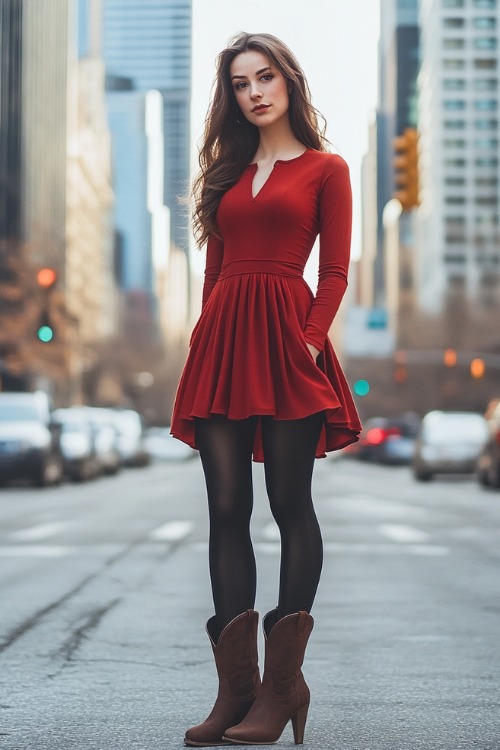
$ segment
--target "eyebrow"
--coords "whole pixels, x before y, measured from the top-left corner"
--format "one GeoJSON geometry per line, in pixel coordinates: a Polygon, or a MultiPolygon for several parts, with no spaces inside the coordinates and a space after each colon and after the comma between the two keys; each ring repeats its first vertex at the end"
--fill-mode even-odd
{"type": "MultiPolygon", "coordinates": [[[[271,66],[268,66],[264,68],[257,71],[256,70],[256,74],[257,76],[265,72],[266,71],[271,70],[271,66]]],[[[240,79],[247,78],[247,76],[235,75],[233,76],[232,76],[231,80],[236,79],[240,79]]]]}

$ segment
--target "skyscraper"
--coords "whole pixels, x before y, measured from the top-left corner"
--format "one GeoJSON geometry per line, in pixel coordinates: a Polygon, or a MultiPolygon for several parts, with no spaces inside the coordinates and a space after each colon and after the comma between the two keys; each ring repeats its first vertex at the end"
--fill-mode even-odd
{"type": "Polygon", "coordinates": [[[171,241],[188,253],[189,221],[188,210],[181,199],[187,194],[189,183],[190,107],[191,71],[191,0],[105,0],[104,5],[104,29],[103,44],[107,75],[112,88],[116,88],[116,80],[128,79],[130,87],[135,91],[144,93],[156,88],[163,97],[164,164],[164,201],[170,210],[171,241]]]}
{"type": "Polygon", "coordinates": [[[422,66],[419,81],[419,128],[421,132],[421,170],[422,204],[418,212],[421,228],[418,246],[420,303],[429,311],[442,309],[447,293],[462,291],[479,300],[491,299],[491,293],[497,293],[500,275],[499,220],[499,97],[498,80],[499,52],[498,35],[499,13],[497,0],[421,0],[422,66]]]}

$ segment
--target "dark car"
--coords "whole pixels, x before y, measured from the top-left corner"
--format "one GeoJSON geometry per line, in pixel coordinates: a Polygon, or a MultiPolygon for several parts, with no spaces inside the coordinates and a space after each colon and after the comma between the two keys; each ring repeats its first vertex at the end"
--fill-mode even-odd
{"type": "Polygon", "coordinates": [[[61,482],[63,473],[63,462],[60,445],[61,427],[53,420],[48,397],[45,393],[39,391],[28,393],[0,393],[0,483],[15,479],[28,479],[40,486],[61,482]]]}
{"type": "Polygon", "coordinates": [[[348,453],[362,460],[386,464],[397,464],[406,465],[411,463],[413,456],[416,437],[420,426],[420,420],[418,416],[412,413],[407,413],[392,418],[380,417],[370,418],[364,422],[363,429],[358,443],[354,444],[348,453]]]}
{"type": "Polygon", "coordinates": [[[488,431],[488,436],[484,445],[479,455],[477,465],[477,473],[479,481],[483,486],[496,488],[500,488],[500,398],[497,402],[491,403],[485,415],[488,431]]]}

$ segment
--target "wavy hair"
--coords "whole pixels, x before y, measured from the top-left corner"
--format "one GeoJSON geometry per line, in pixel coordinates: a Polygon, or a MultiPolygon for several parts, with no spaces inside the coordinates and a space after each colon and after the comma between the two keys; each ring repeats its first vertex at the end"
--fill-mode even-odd
{"type": "Polygon", "coordinates": [[[245,118],[236,100],[230,76],[230,65],[236,56],[249,50],[256,50],[264,54],[286,79],[289,93],[289,119],[292,130],[296,138],[307,147],[320,151],[326,151],[325,120],[312,105],[309,87],[304,74],[294,55],[285,44],[273,35],[241,33],[229,40],[228,46],[218,56],[211,103],[207,114],[199,157],[200,171],[193,184],[194,209],[193,216],[193,227],[198,246],[202,246],[212,233],[217,234],[216,213],[223,194],[235,184],[255,154],[259,143],[259,129],[245,118]],[[323,123],[320,128],[319,117],[323,123]]]}

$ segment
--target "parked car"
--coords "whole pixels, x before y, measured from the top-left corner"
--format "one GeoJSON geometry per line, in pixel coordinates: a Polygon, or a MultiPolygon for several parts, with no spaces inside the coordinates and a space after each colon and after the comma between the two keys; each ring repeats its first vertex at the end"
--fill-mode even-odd
{"type": "Polygon", "coordinates": [[[72,408],[62,408],[56,410],[53,416],[55,421],[61,424],[61,447],[64,463],[64,474],[74,481],[83,481],[91,479],[101,473],[101,466],[96,452],[94,431],[88,417],[72,408]]]}
{"type": "Polygon", "coordinates": [[[190,459],[198,455],[198,452],[179,440],[173,437],[170,433],[170,429],[166,427],[151,427],[146,431],[144,439],[144,446],[146,451],[153,460],[160,461],[181,461],[190,459]]]}
{"type": "Polygon", "coordinates": [[[413,457],[416,437],[420,426],[420,419],[415,413],[407,413],[392,418],[380,417],[370,418],[364,423],[362,433],[358,442],[349,447],[348,454],[361,460],[370,461],[386,464],[410,464],[413,457]]]}
{"type": "Polygon", "coordinates": [[[474,473],[478,457],[487,439],[487,426],[484,417],[480,414],[465,412],[459,412],[431,411],[423,417],[420,433],[416,442],[413,464],[413,476],[419,481],[428,481],[437,473],[474,473]]]}
{"type": "Polygon", "coordinates": [[[113,410],[105,408],[88,406],[72,406],[71,409],[80,414],[88,420],[93,430],[96,455],[103,473],[110,475],[116,474],[119,470],[121,466],[121,461],[118,449],[118,433],[114,421],[113,410]]]}
{"type": "Polygon", "coordinates": [[[491,403],[485,414],[488,431],[488,437],[479,455],[477,465],[477,473],[479,481],[483,486],[500,488],[500,398],[496,401],[491,403]]]}
{"type": "Polygon", "coordinates": [[[140,414],[134,410],[130,409],[118,409],[113,411],[114,423],[117,433],[117,448],[123,465],[133,467],[143,467],[149,464],[150,458],[144,446],[144,428],[140,414]]]}
{"type": "Polygon", "coordinates": [[[25,393],[11,392],[0,393],[0,483],[15,479],[28,479],[39,486],[60,483],[63,473],[63,460],[60,444],[61,427],[53,419],[49,399],[43,391],[25,393]]]}

